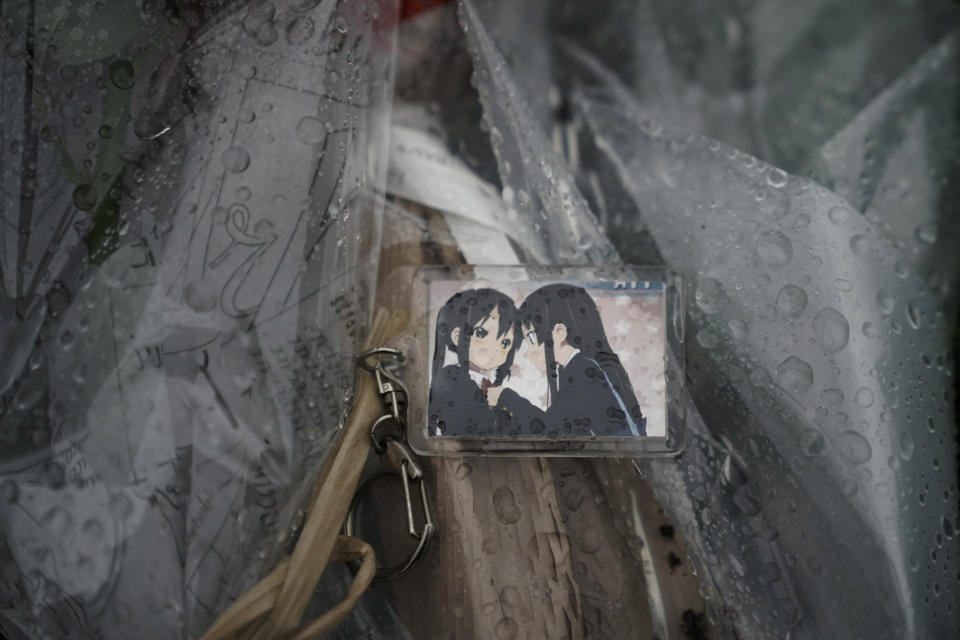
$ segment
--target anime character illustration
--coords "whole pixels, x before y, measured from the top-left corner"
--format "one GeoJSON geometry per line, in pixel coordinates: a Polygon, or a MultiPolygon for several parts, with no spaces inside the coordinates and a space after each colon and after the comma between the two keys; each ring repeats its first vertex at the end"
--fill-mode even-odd
{"type": "Polygon", "coordinates": [[[519,309],[520,324],[526,351],[525,355],[545,377],[548,389],[548,404],[545,412],[512,389],[490,388],[486,399],[500,425],[523,435],[568,436],[646,436],[646,423],[624,367],[609,345],[597,305],[585,289],[570,284],[553,284],[539,288],[528,296],[519,309]]]}
{"type": "Polygon", "coordinates": [[[498,388],[509,375],[520,338],[517,307],[511,298],[494,289],[482,288],[463,291],[453,295],[438,312],[429,403],[429,430],[434,435],[461,435],[508,434],[498,421],[496,413],[488,406],[487,395],[490,388],[498,388]],[[449,354],[454,355],[453,362],[446,364],[449,354]]]}

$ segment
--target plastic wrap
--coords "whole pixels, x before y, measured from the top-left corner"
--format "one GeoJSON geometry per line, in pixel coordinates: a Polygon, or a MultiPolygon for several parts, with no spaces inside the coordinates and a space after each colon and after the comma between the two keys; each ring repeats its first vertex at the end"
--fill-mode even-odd
{"type": "MultiPolygon", "coordinates": [[[[146,2],[127,9],[35,3],[4,3],[3,226],[0,230],[2,370],[0,473],[0,626],[12,637],[198,637],[223,607],[268,570],[287,547],[313,476],[349,402],[355,347],[369,318],[379,246],[380,201],[369,194],[382,188],[386,154],[382,151],[392,85],[394,15],[391,2],[366,4],[326,1],[184,5],[146,2]]],[[[326,588],[339,589],[335,574],[326,588]]]]}
{"type": "MultiPolygon", "coordinates": [[[[732,76],[708,71],[724,62],[741,69],[725,46],[706,38],[671,61],[669,39],[697,38],[716,29],[707,20],[685,24],[653,3],[604,5],[606,16],[578,23],[559,9],[548,18],[570,29],[566,39],[520,39],[497,18],[497,3],[462,3],[461,14],[479,73],[475,77],[496,150],[503,127],[524,131],[519,156],[541,160],[524,162],[519,176],[500,162],[504,190],[562,173],[557,157],[541,151],[553,126],[578,129],[579,183],[591,187],[591,173],[606,182],[594,204],[622,260],[638,261],[655,254],[689,281],[688,402],[689,449],[673,463],[655,462],[641,465],[660,502],[685,534],[715,626],[746,637],[948,637],[955,633],[957,507],[952,370],[947,359],[955,299],[951,261],[929,262],[937,231],[913,222],[950,219],[950,179],[938,168],[955,161],[955,145],[938,134],[955,128],[951,38],[936,45],[918,26],[936,14],[918,14],[902,25],[887,20],[899,9],[881,7],[881,17],[859,29],[851,15],[840,16],[847,31],[828,30],[816,7],[794,10],[825,41],[820,54],[831,66],[820,73],[832,83],[844,77],[842,62],[861,68],[867,61],[833,58],[834,52],[859,48],[877,55],[862,85],[843,85],[839,99],[811,82],[818,72],[794,56],[804,39],[774,41],[760,27],[775,10],[766,6],[727,19],[727,42],[764,70],[753,84],[716,86],[732,76]],[[565,111],[537,119],[526,105],[540,98],[501,87],[522,87],[544,67],[524,52],[553,46],[557,83],[568,88],[565,111]],[[716,132],[802,171],[804,158],[818,159],[829,134],[814,127],[839,130],[822,154],[841,195],[708,137],[718,120],[736,125],[716,132]],[[632,46],[607,17],[626,14],[642,24],[636,46],[654,57],[635,55],[609,69],[584,48],[592,44],[608,61],[619,45],[632,46]],[[796,127],[750,124],[749,104],[767,113],[789,94],[796,127]],[[922,192],[911,201],[921,215],[879,202],[878,181],[922,192]],[[886,83],[894,84],[874,105],[863,98],[886,83]],[[646,85],[687,87],[678,93],[649,91],[646,85]],[[904,172],[912,156],[933,165],[904,172]],[[894,39],[905,42],[896,52],[881,50],[894,39]],[[632,89],[616,76],[639,79],[632,89]],[[859,109],[865,110],[845,129],[841,128],[859,109]],[[736,31],[749,23],[757,26],[748,34],[736,31]],[[815,114],[794,113],[805,103],[815,114]]],[[[594,218],[582,200],[573,195],[574,219],[594,218]]],[[[562,228],[568,215],[552,212],[562,228]]]]}

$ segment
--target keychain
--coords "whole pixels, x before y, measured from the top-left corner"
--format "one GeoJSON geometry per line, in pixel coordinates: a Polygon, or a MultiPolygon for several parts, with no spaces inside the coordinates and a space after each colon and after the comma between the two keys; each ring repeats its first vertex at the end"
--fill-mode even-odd
{"type": "Polygon", "coordinates": [[[387,469],[369,478],[358,488],[351,503],[344,526],[344,535],[355,536],[357,513],[362,498],[375,482],[398,475],[401,479],[404,495],[408,533],[418,543],[406,560],[396,566],[377,569],[376,578],[385,581],[395,580],[407,573],[424,554],[435,531],[435,526],[430,513],[423,471],[406,442],[408,392],[398,378],[389,371],[387,361],[402,363],[404,359],[402,352],[386,347],[378,347],[367,351],[358,358],[359,366],[374,374],[378,391],[388,411],[374,422],[370,431],[372,448],[387,469]],[[419,533],[416,526],[410,486],[411,482],[419,485],[420,500],[424,516],[424,524],[419,533]],[[391,433],[381,433],[381,429],[388,425],[394,427],[391,433]],[[369,360],[378,355],[379,361],[374,366],[369,360]]]}

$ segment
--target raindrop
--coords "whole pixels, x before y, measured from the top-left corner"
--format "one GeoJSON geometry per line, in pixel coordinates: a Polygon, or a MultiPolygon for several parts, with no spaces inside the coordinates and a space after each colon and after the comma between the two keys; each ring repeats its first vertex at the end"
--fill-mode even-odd
{"type": "Polygon", "coordinates": [[[519,636],[519,627],[516,621],[512,618],[503,618],[495,624],[494,633],[497,640],[513,640],[519,636]]]}
{"type": "Polygon", "coordinates": [[[787,182],[787,173],[780,169],[773,169],[768,172],[766,180],[771,187],[778,188],[783,187],[787,182]]]}
{"type": "Polygon", "coordinates": [[[850,237],[849,245],[854,254],[859,255],[865,255],[868,253],[870,246],[869,237],[865,234],[858,234],[850,237]]]}
{"type": "Polygon", "coordinates": [[[250,161],[250,157],[247,151],[241,147],[232,147],[224,151],[221,157],[221,163],[226,170],[233,173],[240,173],[244,171],[248,168],[250,161]]]}
{"type": "Polygon", "coordinates": [[[855,394],[855,401],[858,407],[863,408],[868,408],[872,406],[874,402],[874,395],[872,390],[866,387],[860,387],[855,394]]]}
{"type": "Polygon", "coordinates": [[[900,434],[899,439],[900,457],[905,461],[909,461],[912,457],[914,450],[914,443],[912,437],[908,432],[905,431],[900,434]]]}
{"type": "Polygon", "coordinates": [[[64,351],[70,350],[74,344],[75,338],[74,334],[69,330],[64,330],[60,337],[60,344],[64,351]]]}
{"type": "Polygon", "coordinates": [[[791,242],[787,236],[778,231],[772,230],[760,234],[756,246],[756,252],[759,259],[764,264],[775,267],[780,267],[789,263],[793,255],[793,250],[791,242]]]}
{"type": "Polygon", "coordinates": [[[315,26],[313,20],[305,16],[297,17],[290,21],[286,28],[286,37],[288,42],[293,45],[297,45],[302,44],[308,40],[314,34],[315,26]]]}
{"type": "Polygon", "coordinates": [[[118,88],[123,89],[129,89],[133,87],[135,78],[135,72],[133,66],[130,61],[123,59],[119,59],[111,63],[108,68],[108,76],[113,84],[118,88]]]}
{"type": "Polygon", "coordinates": [[[810,215],[804,213],[798,215],[794,223],[793,228],[796,231],[800,231],[808,227],[811,221],[810,215]]]}
{"type": "Polygon", "coordinates": [[[907,304],[906,311],[907,318],[910,325],[914,329],[919,329],[920,327],[919,312],[912,302],[907,304]]]}
{"type": "Polygon", "coordinates": [[[317,144],[323,141],[326,135],[326,131],[322,121],[312,116],[304,116],[298,123],[296,127],[296,134],[298,139],[305,144],[312,145],[317,144]]]}
{"type": "Polygon", "coordinates": [[[338,17],[335,21],[335,30],[341,34],[346,34],[348,30],[348,24],[346,20],[342,17],[338,17]]]}
{"type": "Polygon", "coordinates": [[[830,388],[831,389],[826,389],[821,392],[821,399],[824,403],[838,405],[844,401],[844,394],[840,389],[830,388]]]}
{"type": "Polygon", "coordinates": [[[815,429],[810,428],[806,430],[801,438],[801,449],[806,456],[813,457],[819,455],[822,451],[824,447],[824,439],[821,433],[815,429]]]}
{"type": "Polygon", "coordinates": [[[256,116],[254,110],[247,106],[240,108],[238,114],[238,118],[241,122],[246,123],[250,123],[254,121],[256,116]]]}
{"type": "Polygon", "coordinates": [[[507,586],[502,589],[499,596],[500,604],[506,608],[515,608],[520,605],[521,600],[519,592],[517,588],[512,586],[507,586]]]}
{"type": "Polygon", "coordinates": [[[811,387],[813,383],[813,371],[811,365],[796,356],[790,356],[778,365],[776,372],[781,381],[783,386],[794,393],[802,393],[811,387]]]}
{"type": "Polygon", "coordinates": [[[831,208],[828,212],[828,217],[833,224],[840,225],[844,224],[850,217],[852,213],[851,209],[849,207],[842,205],[831,208]]]}
{"type": "Polygon", "coordinates": [[[603,545],[603,537],[599,528],[592,526],[587,526],[581,533],[578,539],[580,550],[588,554],[596,553],[603,545]]]}
{"type": "Polygon", "coordinates": [[[859,465],[868,461],[872,454],[872,449],[868,440],[862,435],[854,431],[847,430],[840,434],[836,439],[834,443],[841,456],[851,463],[859,465]]]}
{"type": "Polygon", "coordinates": [[[728,326],[734,339],[739,340],[743,340],[747,339],[749,332],[748,326],[744,321],[737,319],[732,319],[728,322],[728,326]]]}
{"type": "Polygon", "coordinates": [[[846,293],[852,291],[853,287],[852,283],[848,279],[839,278],[834,280],[834,287],[839,291],[846,293]]]}
{"type": "Polygon", "coordinates": [[[786,316],[798,316],[806,307],[808,302],[808,298],[804,289],[795,285],[789,284],[781,288],[776,299],[776,305],[780,313],[786,316]]]}
{"type": "Polygon", "coordinates": [[[95,188],[89,184],[81,184],[76,187],[73,192],[73,202],[77,209],[83,211],[90,211],[95,207],[97,200],[97,194],[95,188]]]}
{"type": "Polygon", "coordinates": [[[881,336],[881,332],[879,328],[874,324],[869,322],[865,322],[862,326],[862,331],[865,336],[871,338],[877,338],[881,336]]]}
{"type": "Polygon", "coordinates": [[[470,475],[472,471],[472,467],[467,463],[462,463],[457,466],[455,472],[455,476],[457,480],[464,480],[470,475]]]}
{"type": "Polygon", "coordinates": [[[704,277],[698,283],[695,294],[695,300],[697,305],[704,313],[711,314],[718,312],[724,305],[728,299],[721,283],[714,278],[704,277]]]}
{"type": "Polygon", "coordinates": [[[710,328],[704,328],[698,332],[696,338],[701,347],[708,350],[716,347],[719,343],[719,338],[710,328]]]}
{"type": "Polygon", "coordinates": [[[818,312],[813,320],[813,329],[819,343],[828,353],[835,353],[841,350],[847,345],[849,338],[849,324],[845,317],[838,311],[830,307],[825,307],[818,312]]]}
{"type": "Polygon", "coordinates": [[[518,521],[521,515],[521,511],[516,501],[513,491],[508,486],[500,486],[495,491],[492,498],[496,516],[502,524],[512,524],[518,521]]]}
{"type": "Polygon", "coordinates": [[[925,244],[932,244],[936,242],[937,238],[937,229],[936,224],[931,222],[924,224],[918,226],[915,231],[915,236],[918,241],[925,244]]]}
{"type": "Polygon", "coordinates": [[[101,138],[105,139],[109,139],[112,135],[113,132],[111,127],[108,125],[101,125],[98,130],[98,134],[101,138]]]}
{"type": "Polygon", "coordinates": [[[881,314],[888,315],[893,312],[895,305],[895,299],[889,293],[882,289],[877,293],[877,306],[881,314]]]}

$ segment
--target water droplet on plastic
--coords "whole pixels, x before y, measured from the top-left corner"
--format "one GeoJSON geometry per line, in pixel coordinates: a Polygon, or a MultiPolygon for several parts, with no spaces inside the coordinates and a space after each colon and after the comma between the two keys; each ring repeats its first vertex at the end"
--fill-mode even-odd
{"type": "Polygon", "coordinates": [[[824,403],[838,405],[844,401],[844,394],[840,389],[830,388],[831,389],[826,389],[821,392],[821,399],[824,403]]]}
{"type": "Polygon", "coordinates": [[[853,253],[857,255],[865,255],[869,252],[870,246],[870,242],[869,237],[865,234],[856,234],[850,238],[849,245],[853,253]]]}
{"type": "Polygon", "coordinates": [[[472,471],[472,467],[467,463],[462,463],[457,466],[455,472],[455,476],[457,480],[463,480],[469,476],[472,471]]]}
{"type": "Polygon", "coordinates": [[[813,457],[819,455],[822,451],[824,447],[824,439],[822,434],[817,429],[806,429],[801,438],[801,449],[806,456],[813,457]]]}
{"type": "Polygon", "coordinates": [[[499,598],[501,605],[507,608],[515,608],[520,605],[521,600],[519,592],[517,588],[512,586],[508,586],[501,589],[499,598]]]}
{"type": "Polygon", "coordinates": [[[250,157],[247,151],[241,147],[232,147],[225,150],[221,156],[222,166],[229,172],[236,173],[240,173],[244,171],[248,168],[250,161],[250,157]]]}
{"type": "Polygon", "coordinates": [[[937,238],[937,228],[935,223],[926,223],[917,227],[915,231],[915,236],[917,240],[925,244],[932,244],[936,242],[937,238]]]}
{"type": "Polygon", "coordinates": [[[129,89],[134,86],[135,78],[135,72],[132,64],[129,60],[120,59],[111,63],[108,68],[108,76],[113,84],[118,88],[123,89],[129,89]]]}
{"type": "Polygon", "coordinates": [[[780,267],[789,263],[793,255],[793,251],[792,244],[787,236],[778,231],[772,230],[760,234],[757,241],[756,248],[756,252],[759,259],[762,263],[774,267],[780,267]]]}
{"type": "Polygon", "coordinates": [[[85,211],[90,211],[95,207],[97,200],[97,194],[95,188],[89,184],[81,184],[76,187],[73,192],[73,201],[74,205],[78,210],[85,211]]]}
{"type": "Polygon", "coordinates": [[[776,372],[783,386],[790,391],[797,393],[802,393],[811,387],[813,383],[813,370],[810,364],[795,356],[790,356],[778,365],[776,372]]]}
{"type": "Polygon", "coordinates": [[[789,316],[795,316],[800,314],[806,307],[808,302],[808,298],[804,289],[795,285],[789,284],[781,288],[777,295],[776,302],[777,308],[782,315],[789,316]]]}
{"type": "Polygon", "coordinates": [[[325,138],[326,134],[326,130],[322,121],[312,116],[304,116],[298,123],[296,127],[296,134],[298,139],[305,144],[314,145],[322,142],[325,138]]]}
{"type": "Polygon", "coordinates": [[[495,637],[499,640],[515,640],[519,635],[519,627],[516,621],[512,618],[503,618],[496,623],[494,630],[495,637]]]}
{"type": "Polygon", "coordinates": [[[855,401],[857,406],[861,408],[868,408],[872,406],[874,402],[874,395],[872,390],[866,387],[860,387],[855,394],[855,401]]]}
{"type": "Polygon", "coordinates": [[[696,337],[698,344],[705,349],[711,349],[716,347],[719,343],[719,339],[716,333],[709,328],[704,328],[697,333],[696,337]]]}
{"type": "Polygon", "coordinates": [[[776,188],[782,188],[787,182],[787,173],[780,169],[773,169],[768,172],[766,179],[769,186],[776,188]]]}
{"type": "Polygon", "coordinates": [[[845,317],[839,312],[831,307],[825,307],[816,314],[813,321],[813,330],[820,345],[829,353],[835,353],[841,350],[847,345],[849,338],[849,324],[845,317]]]}
{"type": "Polygon", "coordinates": [[[888,315],[893,312],[895,305],[895,299],[889,293],[882,289],[877,293],[877,306],[881,314],[888,315]]]}
{"type": "Polygon", "coordinates": [[[697,306],[707,314],[712,314],[718,312],[727,301],[727,295],[723,288],[722,284],[714,278],[704,277],[698,282],[695,294],[695,299],[697,306]]]}
{"type": "Polygon", "coordinates": [[[862,435],[854,431],[843,431],[836,439],[834,444],[841,456],[852,464],[862,464],[868,461],[872,454],[872,448],[868,440],[862,435]]]}
{"type": "Polygon", "coordinates": [[[297,45],[302,44],[309,40],[314,33],[315,27],[313,20],[305,16],[295,18],[289,22],[286,28],[286,38],[289,43],[293,45],[297,45]]]}
{"type": "Polygon", "coordinates": [[[908,303],[906,307],[906,313],[908,321],[910,325],[914,329],[920,329],[920,316],[919,312],[916,307],[913,303],[908,303]]]}
{"type": "Polygon", "coordinates": [[[518,521],[521,515],[521,511],[516,501],[513,491],[508,486],[500,486],[495,491],[492,498],[494,506],[494,511],[499,521],[503,524],[512,524],[518,521]]]}
{"type": "Polygon", "coordinates": [[[73,346],[75,342],[75,337],[73,333],[68,329],[64,330],[60,337],[60,344],[63,350],[66,351],[70,350],[73,346]]]}
{"type": "Polygon", "coordinates": [[[853,287],[852,283],[848,279],[838,278],[833,281],[834,286],[838,291],[846,293],[852,291],[853,287]]]}
{"type": "Polygon", "coordinates": [[[849,207],[841,205],[830,208],[828,212],[828,217],[831,222],[837,225],[841,225],[847,222],[850,218],[853,212],[849,207]]]}
{"type": "Polygon", "coordinates": [[[908,432],[904,431],[899,435],[899,450],[900,458],[908,462],[912,457],[914,450],[914,443],[912,437],[908,432]]]}
{"type": "Polygon", "coordinates": [[[874,324],[869,322],[865,322],[862,326],[862,331],[865,336],[871,338],[877,338],[881,336],[881,332],[879,328],[874,324]]]}

